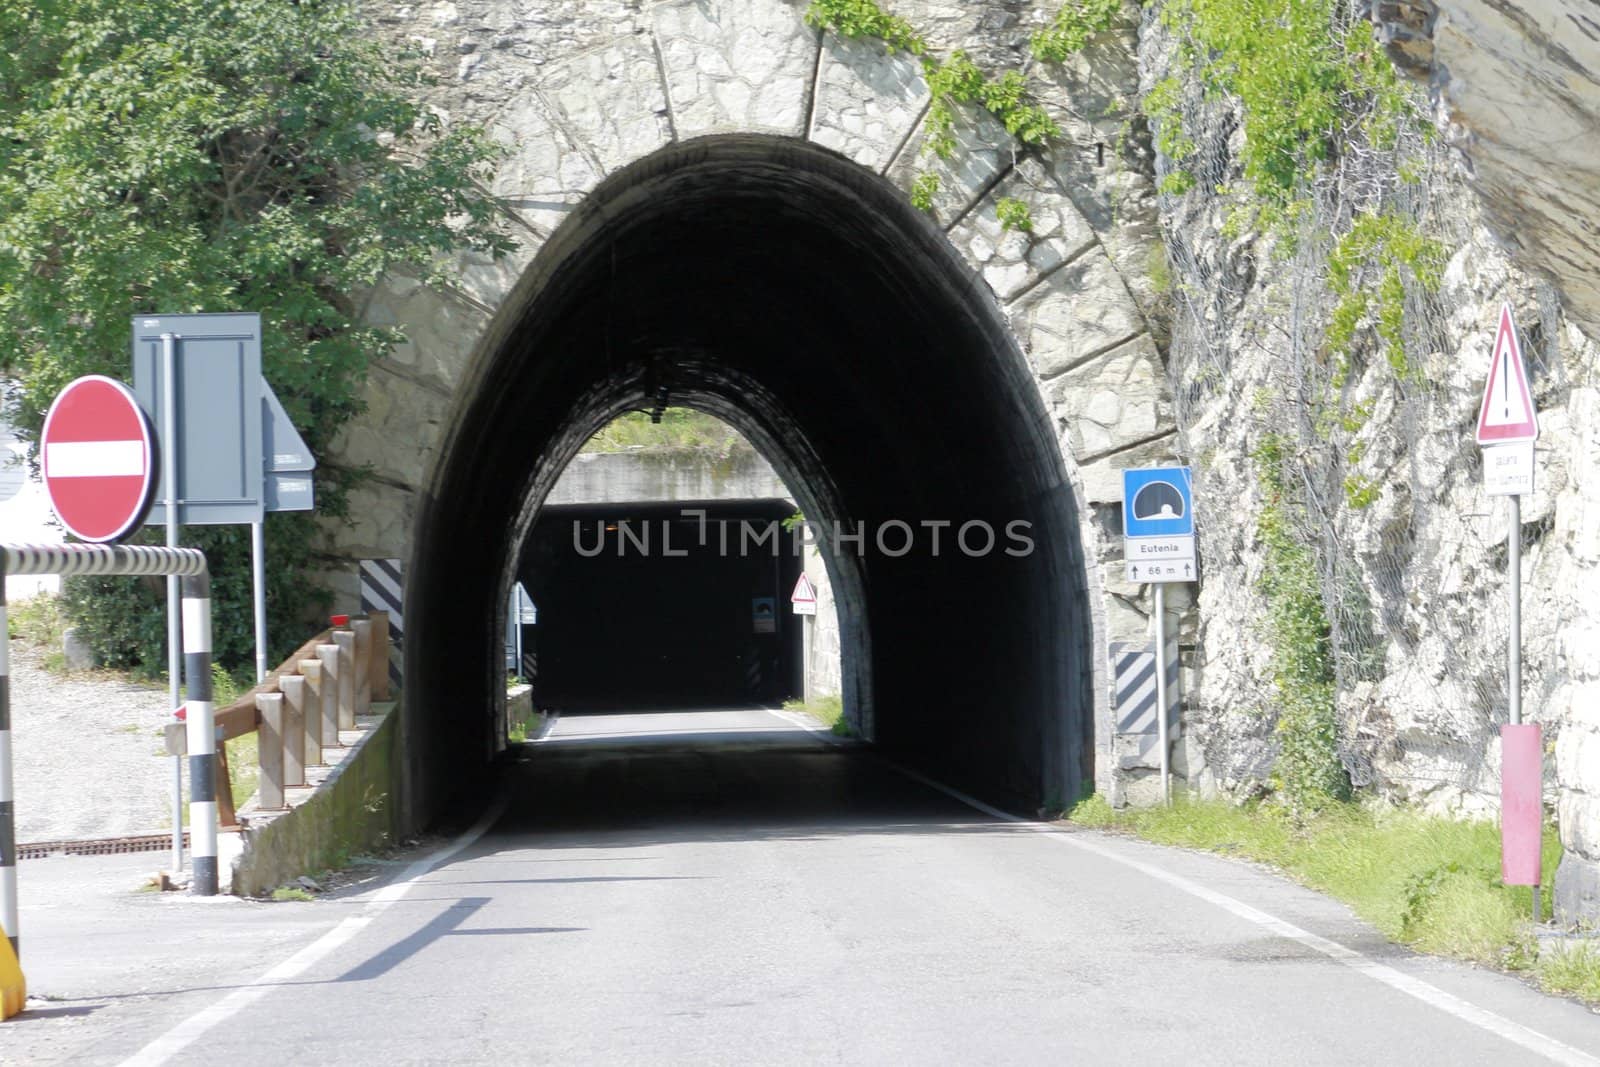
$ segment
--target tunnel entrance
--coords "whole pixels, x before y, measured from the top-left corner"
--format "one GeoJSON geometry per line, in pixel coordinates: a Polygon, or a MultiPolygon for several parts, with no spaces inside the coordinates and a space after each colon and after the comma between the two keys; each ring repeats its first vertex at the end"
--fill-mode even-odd
{"type": "Polygon", "coordinates": [[[792,529],[752,550],[739,551],[738,535],[747,529],[778,530],[795,509],[787,500],[555,505],[543,508],[520,557],[519,578],[539,606],[539,625],[527,628],[537,672],[529,678],[538,706],[563,712],[774,706],[801,695],[801,619],[789,609],[789,595],[801,570],[792,529]]]}
{"type": "Polygon", "coordinates": [[[492,757],[503,676],[496,653],[506,595],[549,488],[586,439],[621,412],[689,406],[725,419],[765,454],[821,534],[840,621],[845,712],[858,732],[903,759],[995,800],[1020,806],[1071,801],[1092,781],[1090,627],[1072,492],[1037,386],[993,297],[930,221],[885,180],[828,151],[795,140],[737,135],[675,144],[613,175],[581,205],[542,249],[479,344],[419,515],[408,589],[406,748],[410,784],[424,813],[492,757]]]}

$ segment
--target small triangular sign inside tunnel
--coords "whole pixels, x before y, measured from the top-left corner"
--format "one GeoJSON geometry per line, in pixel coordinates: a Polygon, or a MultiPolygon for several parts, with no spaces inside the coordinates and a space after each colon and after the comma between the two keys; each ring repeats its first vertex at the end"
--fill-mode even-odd
{"type": "Polygon", "coordinates": [[[1509,302],[1502,305],[1487,382],[1477,424],[1476,441],[1482,445],[1535,440],[1538,435],[1537,417],[1530,391],[1527,373],[1509,302]]]}
{"type": "Polygon", "coordinates": [[[816,592],[806,575],[801,574],[793,590],[791,597],[791,602],[797,604],[814,604],[816,600],[816,592]]]}

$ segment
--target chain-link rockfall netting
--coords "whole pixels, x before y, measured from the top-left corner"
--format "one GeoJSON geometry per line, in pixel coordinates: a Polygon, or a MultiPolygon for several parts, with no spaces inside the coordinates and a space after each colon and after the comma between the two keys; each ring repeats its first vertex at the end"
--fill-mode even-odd
{"type": "MultiPolygon", "coordinates": [[[[1420,90],[1392,140],[1364,135],[1370,100],[1348,100],[1349,123],[1326,158],[1305,173],[1290,211],[1267,227],[1253,225],[1240,171],[1244,128],[1239,101],[1209,93],[1185,63],[1181,26],[1160,27],[1153,12],[1147,27],[1181,88],[1175,108],[1192,149],[1182,159],[1157,158],[1174,311],[1169,360],[1185,457],[1194,465],[1203,568],[1199,634],[1187,714],[1210,771],[1225,788],[1282,781],[1309,744],[1335,755],[1350,785],[1453,810],[1483,810],[1496,803],[1498,726],[1507,720],[1507,503],[1485,494],[1473,430],[1501,300],[1514,304],[1538,406],[1558,424],[1577,376],[1594,376],[1550,289],[1513,274],[1481,223],[1450,151],[1433,130],[1420,90]]],[[[1561,561],[1546,543],[1567,478],[1545,435],[1540,454],[1540,486],[1523,507],[1526,717],[1554,733],[1565,625],[1577,605],[1578,590],[1560,587],[1561,561]]],[[[1360,18],[1351,5],[1336,11],[1335,19],[1360,18]]]]}

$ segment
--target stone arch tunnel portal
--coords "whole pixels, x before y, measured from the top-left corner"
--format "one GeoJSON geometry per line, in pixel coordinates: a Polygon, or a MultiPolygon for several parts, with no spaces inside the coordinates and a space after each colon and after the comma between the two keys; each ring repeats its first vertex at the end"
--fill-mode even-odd
{"type": "Polygon", "coordinates": [[[825,150],[791,140],[737,135],[675,144],[617,173],[587,198],[540,251],[478,346],[419,516],[408,598],[407,656],[406,771],[419,810],[429,811],[494,754],[497,696],[504,691],[497,636],[520,549],[554,480],[587,438],[619,413],[667,404],[699,408],[735,425],[767,456],[828,540],[835,529],[864,535],[824,550],[840,614],[846,713],[871,740],[906,761],[995,800],[1020,806],[1070,801],[1093,780],[1090,627],[1072,492],[1038,388],[994,299],[930,221],[882,179],[825,150]]]}

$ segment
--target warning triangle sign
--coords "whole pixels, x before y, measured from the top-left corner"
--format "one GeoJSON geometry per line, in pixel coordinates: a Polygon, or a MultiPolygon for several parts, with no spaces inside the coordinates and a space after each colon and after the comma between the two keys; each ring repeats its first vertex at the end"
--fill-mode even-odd
{"type": "Polygon", "coordinates": [[[1526,370],[1509,302],[1502,305],[1488,378],[1477,423],[1476,440],[1480,445],[1536,440],[1539,431],[1526,370]]]}
{"type": "Polygon", "coordinates": [[[806,576],[802,572],[793,590],[790,601],[795,604],[816,604],[815,588],[806,576]]]}

